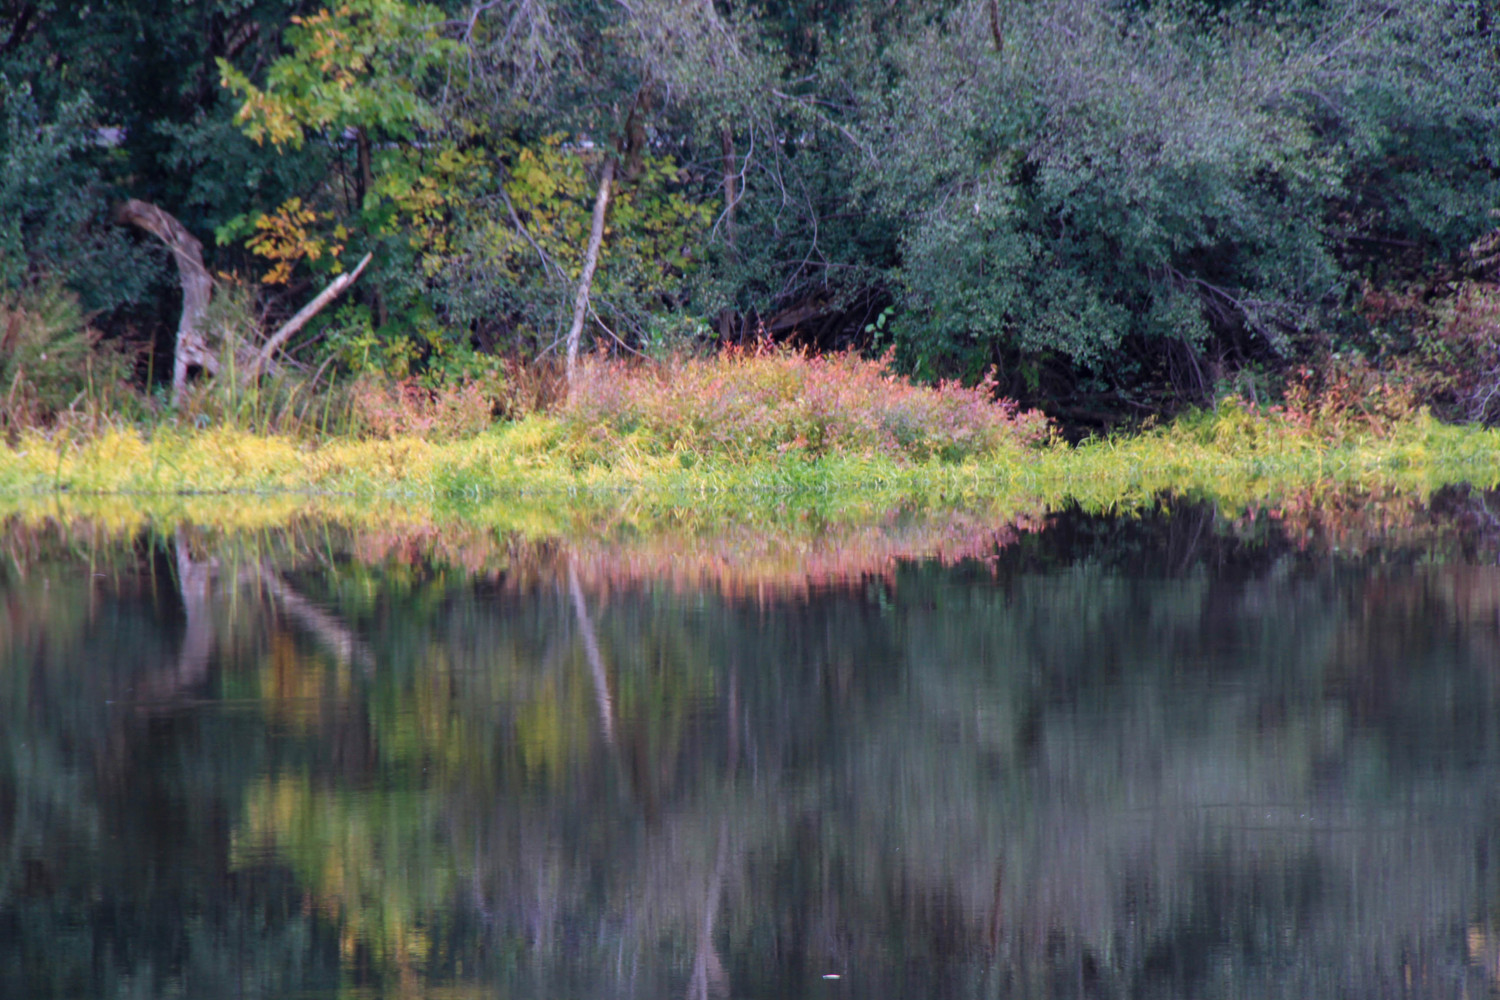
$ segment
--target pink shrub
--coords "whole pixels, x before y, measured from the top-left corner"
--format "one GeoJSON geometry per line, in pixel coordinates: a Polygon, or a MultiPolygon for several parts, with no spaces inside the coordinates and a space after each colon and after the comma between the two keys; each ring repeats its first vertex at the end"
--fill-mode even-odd
{"type": "Polygon", "coordinates": [[[957,459],[1006,447],[1031,447],[1050,437],[1050,421],[1037,411],[1020,411],[1013,401],[993,399],[993,384],[987,380],[970,389],[949,381],[934,387],[918,386],[889,370],[890,356],[871,361],[852,352],[810,356],[785,349],[751,353],[727,351],[711,359],[689,359],[652,367],[597,360],[585,364],[559,415],[579,434],[642,432],[665,448],[744,455],[800,449],[815,455],[830,453],[883,453],[915,459],[957,459]]]}
{"type": "Polygon", "coordinates": [[[494,402],[481,385],[470,380],[441,390],[431,390],[413,379],[394,381],[365,377],[354,382],[349,389],[352,418],[358,427],[378,437],[409,435],[439,438],[458,437],[477,433],[491,424],[494,402]]]}

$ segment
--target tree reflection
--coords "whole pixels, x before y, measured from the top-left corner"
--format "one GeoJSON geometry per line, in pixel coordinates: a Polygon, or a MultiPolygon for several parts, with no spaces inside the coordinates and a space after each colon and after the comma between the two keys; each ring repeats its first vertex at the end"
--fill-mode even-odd
{"type": "Polygon", "coordinates": [[[179,528],[164,536],[88,540],[57,530],[12,531],[0,629],[0,995],[99,995],[127,977],[146,993],[270,996],[309,993],[749,997],[805,994],[827,973],[862,995],[998,996],[1453,995],[1494,983],[1496,804],[1500,572],[1452,497],[1390,517],[1347,555],[1308,539],[1354,539],[1349,513],[1335,532],[1296,508],[1224,517],[1202,504],[1120,520],[1062,513],[1041,532],[986,533],[959,563],[897,562],[850,580],[757,585],[741,566],[707,587],[643,571],[666,547],[492,540],[505,568],[478,571],[362,536],[224,538],[179,528]]]}

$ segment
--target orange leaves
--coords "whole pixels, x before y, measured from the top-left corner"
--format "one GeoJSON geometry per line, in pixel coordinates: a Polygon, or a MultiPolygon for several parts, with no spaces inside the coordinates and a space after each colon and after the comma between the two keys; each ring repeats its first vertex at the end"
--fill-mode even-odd
{"type": "MultiPolygon", "coordinates": [[[[265,284],[284,284],[289,280],[292,268],[301,260],[317,261],[326,255],[336,257],[344,250],[343,243],[330,244],[323,238],[314,234],[309,230],[324,216],[304,206],[300,198],[292,198],[280,206],[274,213],[262,216],[254,221],[255,234],[248,239],[246,245],[253,253],[272,262],[272,267],[260,280],[265,284]]],[[[341,226],[334,229],[335,238],[341,238],[344,231],[341,226]]],[[[335,261],[333,274],[342,270],[335,261]]]]}
{"type": "Polygon", "coordinates": [[[309,32],[303,54],[339,89],[346,90],[355,84],[366,69],[366,60],[351,44],[351,32],[339,23],[349,21],[353,13],[350,5],[344,4],[337,11],[337,22],[334,13],[326,8],[313,15],[292,17],[291,22],[309,32]]]}
{"type": "Polygon", "coordinates": [[[446,65],[458,50],[457,44],[439,37],[433,25],[441,19],[437,8],[395,0],[351,0],[339,6],[292,19],[295,25],[286,33],[291,50],[269,66],[263,89],[223,58],[217,61],[223,86],[245,98],[234,120],[257,143],[269,138],[275,146],[301,146],[306,132],[336,135],[350,128],[363,129],[386,138],[410,141],[421,131],[441,124],[423,84],[446,65]]]}
{"type": "MultiPolygon", "coordinates": [[[[300,146],[303,138],[303,133],[293,108],[284,100],[276,95],[255,88],[247,82],[242,89],[246,92],[246,100],[234,117],[235,123],[243,128],[247,136],[260,146],[268,137],[277,148],[285,145],[300,146]]],[[[226,75],[223,85],[232,86],[232,78],[226,75]]]]}
{"type": "Polygon", "coordinates": [[[1294,427],[1332,441],[1343,441],[1358,433],[1369,432],[1380,438],[1387,437],[1395,427],[1410,419],[1418,408],[1410,387],[1376,368],[1363,358],[1333,356],[1317,366],[1302,369],[1288,382],[1283,403],[1275,409],[1294,427]]]}

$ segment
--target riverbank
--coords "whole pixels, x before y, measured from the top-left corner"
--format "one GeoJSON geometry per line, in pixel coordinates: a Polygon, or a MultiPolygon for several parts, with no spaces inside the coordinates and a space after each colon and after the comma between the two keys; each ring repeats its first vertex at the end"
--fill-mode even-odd
{"type": "Polygon", "coordinates": [[[914,459],[879,451],[837,450],[816,454],[804,447],[770,446],[751,454],[662,447],[660,435],[638,430],[586,440],[563,419],[535,415],[457,440],[435,441],[413,436],[312,441],[222,429],[188,431],[162,426],[148,437],[133,429],[112,429],[84,439],[30,432],[0,450],[0,494],[6,504],[58,494],[125,497],[262,496],[292,495],[439,504],[509,497],[633,496],[649,506],[757,507],[789,494],[824,495],[834,502],[885,509],[896,505],[995,502],[1011,507],[1073,499],[1087,506],[1136,503],[1165,492],[1205,494],[1235,505],[1321,484],[1422,492],[1464,481],[1486,489],[1500,483],[1500,431],[1445,425],[1420,414],[1368,431],[1351,431],[1333,439],[1269,413],[1230,404],[1139,433],[1080,443],[1001,444],[957,460],[934,457],[914,459]]]}

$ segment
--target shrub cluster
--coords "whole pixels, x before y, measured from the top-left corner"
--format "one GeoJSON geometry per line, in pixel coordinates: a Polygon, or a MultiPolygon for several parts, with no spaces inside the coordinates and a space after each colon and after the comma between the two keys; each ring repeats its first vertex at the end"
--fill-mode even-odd
{"type": "Polygon", "coordinates": [[[450,438],[476,434],[491,425],[495,404],[492,396],[478,381],[466,379],[439,389],[433,389],[412,378],[395,380],[365,375],[349,385],[350,421],[353,429],[384,438],[411,435],[436,438],[450,438]]]}
{"type": "Polygon", "coordinates": [[[1331,357],[1294,372],[1286,385],[1283,403],[1273,408],[1294,430],[1317,436],[1327,442],[1340,442],[1361,434],[1384,438],[1416,414],[1419,406],[1410,386],[1401,379],[1379,369],[1359,355],[1331,357]]]}
{"type": "Polygon", "coordinates": [[[131,360],[118,343],[101,343],[97,332],[89,327],[76,296],[54,285],[41,285],[23,292],[0,296],[0,428],[12,432],[26,428],[46,428],[69,422],[91,428],[120,407],[129,392],[126,384],[131,375],[131,360]]]}
{"type": "Polygon", "coordinates": [[[1471,246],[1469,261],[1484,265],[1478,274],[1434,280],[1403,289],[1366,289],[1359,310],[1372,329],[1372,339],[1386,366],[1410,385],[1414,393],[1441,418],[1458,421],[1472,420],[1490,425],[1500,422],[1500,281],[1493,276],[1496,261],[1483,259],[1500,245],[1500,230],[1471,246]]]}
{"type": "Polygon", "coordinates": [[[730,349],[714,357],[671,361],[660,365],[625,365],[595,359],[585,365],[559,415],[575,436],[608,445],[611,437],[634,434],[659,450],[745,457],[797,450],[814,456],[833,452],[880,453],[918,460],[933,458],[955,460],[1008,448],[1033,446],[1050,438],[1051,424],[1036,410],[1021,411],[1013,401],[995,398],[990,379],[971,389],[952,381],[926,388],[890,371],[891,355],[872,361],[852,352],[813,356],[789,350],[764,348],[751,352],[730,349]]]}

